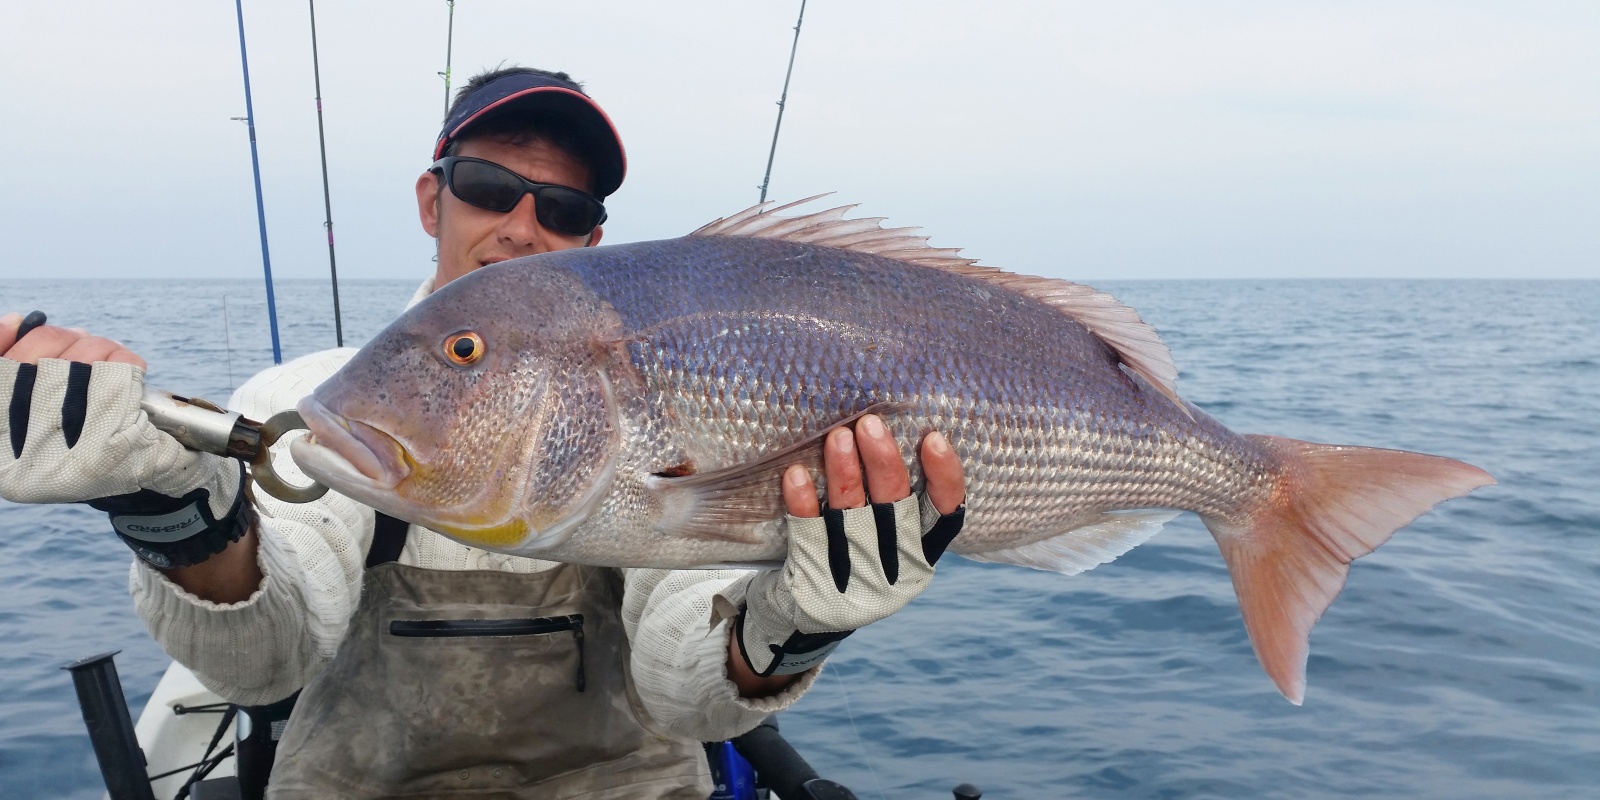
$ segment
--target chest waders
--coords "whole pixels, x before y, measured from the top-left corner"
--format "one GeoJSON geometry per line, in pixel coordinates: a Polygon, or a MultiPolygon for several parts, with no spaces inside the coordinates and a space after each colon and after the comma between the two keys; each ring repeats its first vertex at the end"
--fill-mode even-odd
{"type": "Polygon", "coordinates": [[[701,744],[664,739],[643,728],[639,701],[627,669],[630,651],[621,620],[622,578],[617,570],[566,564],[537,574],[426,570],[397,563],[406,525],[380,520],[358,607],[334,658],[302,692],[278,748],[268,799],[473,797],[608,800],[703,800],[712,789],[701,744]]]}

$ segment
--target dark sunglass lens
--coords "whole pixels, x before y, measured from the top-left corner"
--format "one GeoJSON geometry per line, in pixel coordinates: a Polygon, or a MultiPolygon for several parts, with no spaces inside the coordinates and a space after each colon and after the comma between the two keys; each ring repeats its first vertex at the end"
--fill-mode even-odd
{"type": "Polygon", "coordinates": [[[555,231],[572,236],[588,235],[599,222],[600,208],[593,200],[577,192],[558,187],[552,187],[541,192],[538,197],[538,216],[542,224],[555,231]]]}
{"type": "Polygon", "coordinates": [[[506,212],[515,207],[523,193],[522,185],[516,176],[497,166],[473,161],[458,161],[454,165],[449,187],[461,200],[484,209],[499,212],[506,212]]]}

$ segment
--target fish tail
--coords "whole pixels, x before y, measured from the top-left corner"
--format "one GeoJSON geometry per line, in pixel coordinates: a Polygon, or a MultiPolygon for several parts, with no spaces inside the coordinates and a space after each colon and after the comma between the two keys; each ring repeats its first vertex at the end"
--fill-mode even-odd
{"type": "Polygon", "coordinates": [[[1237,517],[1201,516],[1218,543],[1230,571],[1246,628],[1258,659],[1281,693],[1296,706],[1303,701],[1309,632],[1343,587],[1352,560],[1373,551],[1396,531],[1440,503],[1496,481],[1478,467],[1446,458],[1402,451],[1319,444],[1279,437],[1250,435],[1247,439],[1278,457],[1282,467],[1267,499],[1237,517]]]}

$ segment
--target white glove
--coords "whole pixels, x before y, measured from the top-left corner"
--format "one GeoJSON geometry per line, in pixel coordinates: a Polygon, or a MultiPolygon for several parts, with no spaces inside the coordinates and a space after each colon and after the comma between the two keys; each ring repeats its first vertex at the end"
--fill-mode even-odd
{"type": "Polygon", "coordinates": [[[920,594],[932,579],[934,565],[961,528],[965,507],[942,516],[925,495],[912,495],[893,503],[878,503],[846,510],[825,509],[820,517],[788,517],[789,555],[781,569],[758,573],[735,582],[719,593],[735,606],[745,606],[734,624],[741,652],[753,671],[761,676],[795,674],[817,665],[852,631],[892,615],[920,594]]]}
{"type": "Polygon", "coordinates": [[[140,406],[145,370],[125,363],[98,362],[93,365],[45,358],[37,366],[0,358],[0,464],[0,497],[19,503],[57,503],[91,501],[93,506],[112,513],[113,526],[138,555],[159,568],[197,563],[239,537],[238,522],[246,515],[241,506],[242,467],[221,457],[190,451],[152,425],[140,406]]]}

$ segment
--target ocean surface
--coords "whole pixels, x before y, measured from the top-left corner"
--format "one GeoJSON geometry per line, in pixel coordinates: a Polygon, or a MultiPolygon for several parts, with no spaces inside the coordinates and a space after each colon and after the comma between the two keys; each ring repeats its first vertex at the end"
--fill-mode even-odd
{"type": "MultiPolygon", "coordinates": [[[[1162,330],[1181,370],[1180,393],[1236,430],[1329,442],[1421,450],[1465,460],[1489,470],[1500,483],[1440,507],[1354,566],[1346,589],[1312,634],[1305,706],[1281,699],[1252,656],[1220,554],[1197,518],[1185,514],[1150,542],[1111,564],[1077,577],[948,559],[930,589],[907,610],[845,641],[815,689],[781,720],[785,733],[821,772],[867,798],[948,798],[953,784],[973,782],[990,798],[1600,798],[1600,281],[1219,281],[1100,283],[1162,330]]],[[[0,501],[0,797],[95,799],[103,791],[64,663],[112,649],[136,715],[168,662],[132,612],[125,583],[130,556],[97,512],[77,506],[19,506],[0,501]]],[[[0,311],[44,309],[54,321],[118,338],[149,358],[152,384],[217,400],[271,360],[263,290],[249,281],[0,281],[0,311]]],[[[286,282],[276,293],[286,358],[333,346],[332,299],[324,282],[286,282]]],[[[360,344],[376,332],[405,304],[414,282],[346,282],[341,291],[346,342],[360,344]]]]}

